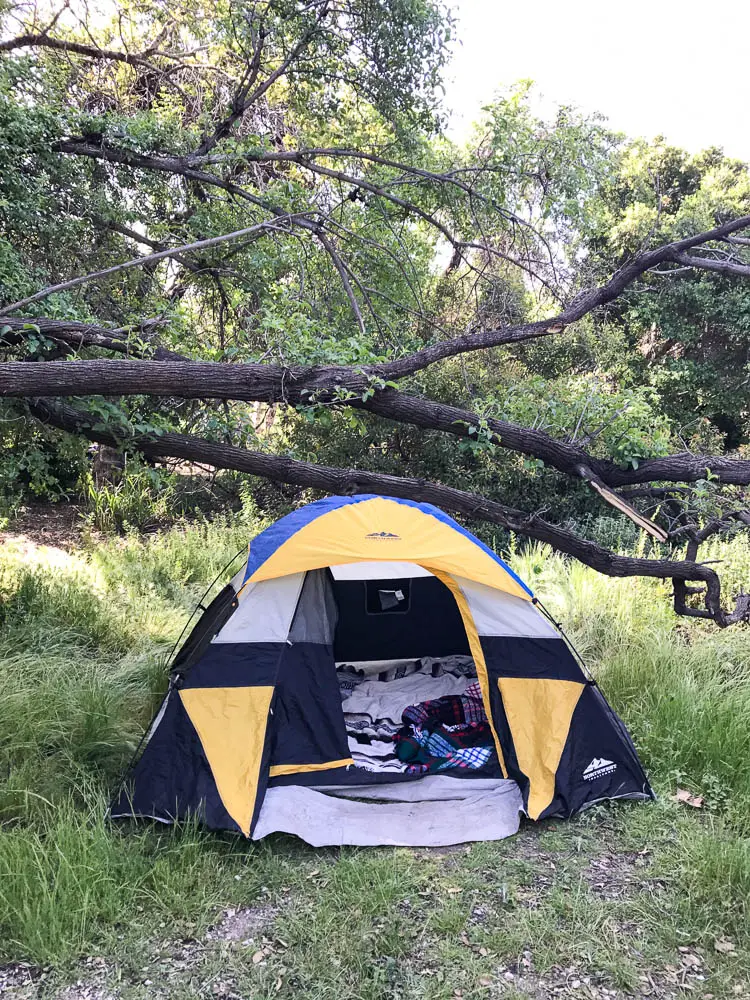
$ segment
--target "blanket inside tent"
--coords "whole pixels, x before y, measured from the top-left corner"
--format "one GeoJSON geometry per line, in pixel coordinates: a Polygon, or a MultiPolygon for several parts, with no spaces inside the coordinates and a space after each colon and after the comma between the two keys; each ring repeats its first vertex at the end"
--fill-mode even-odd
{"type": "Polygon", "coordinates": [[[443,846],[461,843],[469,839],[502,839],[518,831],[522,801],[517,782],[502,778],[476,677],[474,662],[469,656],[450,656],[442,658],[426,657],[418,660],[364,661],[337,664],[347,738],[355,768],[381,774],[425,775],[417,782],[355,786],[318,786],[303,788],[293,785],[269,789],[254,836],[257,840],[273,832],[296,833],[314,846],[361,845],[443,846]],[[454,775],[469,769],[483,776],[468,782],[454,775]],[[467,739],[471,745],[466,748],[459,745],[467,739]],[[427,775],[440,773],[439,779],[427,775]]]}

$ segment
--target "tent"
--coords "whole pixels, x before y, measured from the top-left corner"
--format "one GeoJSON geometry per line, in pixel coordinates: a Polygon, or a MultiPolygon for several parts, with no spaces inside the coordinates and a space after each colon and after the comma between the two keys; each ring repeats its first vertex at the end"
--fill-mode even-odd
{"type": "Polygon", "coordinates": [[[231,830],[256,839],[278,829],[294,833],[313,843],[449,843],[506,836],[517,828],[519,810],[532,820],[567,816],[604,799],[654,797],[627,730],[529,588],[502,559],[450,517],[432,505],[382,496],[335,496],[309,504],[274,523],[251,542],[246,564],[206,609],[173,662],[169,690],[146,736],[145,747],[111,806],[112,817],[147,817],[167,823],[193,815],[210,828],[231,830]],[[394,692],[409,684],[410,699],[432,705],[455,685],[473,683],[488,742],[484,766],[404,766],[394,759],[386,770],[361,765],[377,740],[362,745],[345,720],[370,717],[346,713],[347,683],[351,681],[350,697],[362,690],[394,692]]]}

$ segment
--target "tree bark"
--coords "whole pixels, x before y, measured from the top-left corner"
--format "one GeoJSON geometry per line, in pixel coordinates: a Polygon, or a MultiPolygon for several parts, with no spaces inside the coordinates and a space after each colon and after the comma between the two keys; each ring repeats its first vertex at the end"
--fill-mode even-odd
{"type": "MultiPolygon", "coordinates": [[[[718,624],[723,627],[735,619],[722,608],[720,580],[710,567],[691,560],[647,559],[620,555],[539,517],[469,492],[425,480],[352,469],[329,467],[210,441],[188,435],[166,433],[129,439],[130,443],[147,457],[157,460],[170,457],[250,474],[271,480],[336,494],[350,495],[375,493],[429,503],[470,518],[487,522],[551,546],[558,551],[573,557],[602,574],[614,577],[646,577],[699,582],[704,586],[706,612],[718,624]]],[[[88,414],[50,400],[36,399],[29,407],[36,417],[61,429],[113,447],[121,447],[123,442],[118,433],[94,424],[88,414]]]]}
{"type": "MultiPolygon", "coordinates": [[[[388,371],[389,363],[358,370],[345,366],[306,367],[296,366],[285,368],[269,364],[226,364],[198,361],[91,360],[87,361],[13,362],[0,364],[0,396],[15,397],[101,395],[151,395],[198,399],[211,398],[306,405],[317,401],[366,410],[385,418],[462,437],[471,437],[469,427],[480,422],[477,413],[408,395],[389,387],[373,390],[373,381],[388,371]]],[[[578,446],[559,441],[542,432],[501,420],[489,419],[485,422],[498,446],[539,459],[569,476],[613,487],[662,481],[682,483],[706,479],[707,469],[721,484],[750,485],[750,460],[685,453],[645,460],[636,468],[623,468],[608,460],[592,456],[578,446]]]]}
{"type": "MultiPolygon", "coordinates": [[[[584,539],[537,516],[466,491],[424,480],[362,470],[323,466],[286,457],[249,450],[188,435],[166,432],[158,435],[133,438],[130,442],[146,456],[153,459],[172,457],[242,472],[294,485],[347,495],[374,492],[438,505],[469,517],[487,521],[509,530],[551,545],[560,551],[574,556],[600,572],[613,576],[643,575],[662,578],[673,577],[689,580],[707,580],[713,572],[697,563],[671,560],[651,560],[617,555],[591,541],[584,539]]],[[[39,399],[31,405],[32,412],[38,417],[62,429],[114,447],[122,446],[122,440],[114,430],[100,429],[89,415],[70,407],[39,399]]]]}

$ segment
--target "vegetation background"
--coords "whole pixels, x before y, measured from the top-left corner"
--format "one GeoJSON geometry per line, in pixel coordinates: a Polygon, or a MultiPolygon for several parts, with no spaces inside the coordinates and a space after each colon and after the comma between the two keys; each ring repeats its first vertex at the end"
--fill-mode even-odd
{"type": "MultiPolygon", "coordinates": [[[[750,648],[746,626],[720,632],[701,621],[677,621],[659,581],[614,581],[485,525],[469,524],[532,584],[563,622],[630,730],[661,800],[653,806],[596,808],[573,821],[526,827],[517,839],[453,852],[315,851],[281,838],[256,846],[195,830],[115,829],[104,818],[109,796],[166,687],[166,656],[206,586],[267,522],[315,495],[185,463],[149,463],[134,449],[97,449],[32,417],[24,402],[0,402],[0,653],[0,961],[0,987],[14,996],[179,997],[442,998],[500,996],[750,996],[750,648]],[[80,512],[78,530],[49,546],[35,525],[51,505],[80,512]]],[[[473,209],[450,187],[408,182],[409,199],[469,240],[479,224],[495,246],[511,248],[517,233],[498,204],[534,231],[525,261],[552,245],[556,266],[544,275],[550,294],[594,283],[639,250],[750,212],[748,167],[714,149],[696,153],[613,133],[603,120],[563,106],[551,121],[537,116],[530,84],[494,96],[463,148],[447,139],[438,86],[454,28],[448,10],[426,0],[342,3],[339,31],[324,36],[295,73],[278,81],[244,120],[227,155],[238,172],[252,153],[298,146],[378,148],[421,169],[483,175],[473,209]]],[[[166,175],[59,153],[71,136],[95,149],[111,144],[145,157],[165,149],[188,153],[201,144],[255,38],[256,23],[232,3],[128,1],[117,9],[65,7],[58,26],[72,37],[139,51],[155,37],[195,39],[199,50],[170,88],[125,64],[76,59],[42,45],[0,54],[0,301],[10,304],[63,277],[105,268],[147,250],[210,238],[248,224],[234,200],[166,175]]],[[[366,364],[423,346],[436,329],[448,334],[537,318],[550,303],[512,258],[474,259],[484,278],[456,264],[444,239],[376,197],[343,195],[337,182],[290,163],[252,165],[254,190],[294,214],[320,203],[336,215],[340,256],[355,275],[365,314],[357,318],[331,252],[287,231],[202,252],[189,268],[173,258],[47,298],[46,317],[128,331],[132,350],[166,350],[217,361],[366,364]]],[[[654,275],[558,339],[452,359],[408,380],[412,391],[578,442],[626,467],[679,449],[748,456],[750,288],[715,272],[682,271],[654,275]]],[[[595,493],[531,459],[496,448],[481,430],[461,441],[345,408],[131,397],[78,399],[92,420],[131,434],[176,431],[325,464],[425,477],[544,513],[618,552],[651,552],[631,521],[604,512],[595,493]]],[[[61,344],[33,323],[12,330],[0,323],[0,347],[4,360],[105,356],[94,344],[61,344]]],[[[306,24],[301,5],[277,0],[264,6],[272,61],[283,61],[306,24]]],[[[728,592],[746,589],[750,566],[747,537],[738,533],[701,553],[720,560],[728,592]]],[[[714,516],[717,502],[710,475],[687,491],[697,518],[714,516]]],[[[29,17],[29,6],[0,0],[3,39],[29,17]]],[[[384,167],[375,163],[367,183],[384,183],[384,167]]]]}

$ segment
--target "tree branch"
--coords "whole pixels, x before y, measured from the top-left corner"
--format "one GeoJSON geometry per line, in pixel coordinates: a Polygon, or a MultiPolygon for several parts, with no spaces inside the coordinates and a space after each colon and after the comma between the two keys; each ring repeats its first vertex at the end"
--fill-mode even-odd
{"type": "Polygon", "coordinates": [[[236,122],[243,116],[249,105],[246,101],[248,92],[253,86],[260,70],[260,63],[265,35],[261,29],[253,55],[248,64],[245,75],[234,97],[230,114],[216,125],[212,133],[204,139],[196,150],[195,155],[202,156],[209,152],[219,142],[228,135],[236,122]]]}
{"type": "MultiPolygon", "coordinates": [[[[202,162],[202,157],[152,156],[102,145],[93,145],[80,138],[59,141],[55,147],[60,152],[120,163],[133,167],[175,174],[211,186],[217,187],[277,214],[282,214],[283,210],[256,195],[252,194],[244,187],[224,180],[215,174],[197,169],[194,164],[202,162]]],[[[459,240],[437,217],[412,202],[408,202],[365,180],[321,165],[299,162],[303,166],[318,174],[346,183],[372,194],[401,208],[407,215],[420,218],[449,242],[459,254],[468,249],[476,249],[505,260],[510,258],[495,248],[483,244],[459,240]]],[[[521,261],[513,261],[540,280],[545,281],[521,261]]]]}
{"type": "MultiPolygon", "coordinates": [[[[95,225],[116,233],[159,252],[169,250],[164,244],[152,239],[146,235],[130,228],[114,220],[90,216],[95,225]]],[[[185,259],[176,251],[172,251],[173,259],[187,270],[195,273],[207,270],[199,264],[185,259]]]]}
{"type": "Polygon", "coordinates": [[[750,277],[750,265],[737,263],[730,260],[716,260],[683,253],[675,253],[672,258],[675,262],[684,266],[702,270],[706,270],[726,275],[750,277]]]}
{"type": "MultiPolygon", "coordinates": [[[[579,320],[593,310],[618,298],[627,287],[649,270],[661,264],[675,261],[675,255],[713,241],[722,240],[750,226],[750,214],[708,230],[638,255],[618,270],[605,285],[582,292],[560,313],[546,320],[469,334],[432,345],[392,363],[390,378],[399,378],[424,368],[437,361],[470,351],[520,342],[560,332],[568,325],[579,320]]],[[[152,156],[100,146],[93,146],[77,139],[59,142],[56,148],[63,152],[116,162],[136,167],[178,174],[205,184],[217,186],[279,215],[282,210],[235,184],[228,182],[209,172],[197,170],[189,166],[190,158],[152,156]]],[[[440,222],[420,208],[393,196],[372,185],[361,182],[365,190],[373,189],[373,193],[401,204],[405,211],[422,219],[434,227],[453,245],[469,246],[458,241],[440,222]]],[[[303,219],[297,223],[318,234],[321,230],[320,224],[303,219]]],[[[348,176],[323,168],[332,176],[349,180],[348,176]]]]}
{"type": "MultiPolygon", "coordinates": [[[[198,361],[167,362],[135,360],[96,360],[81,361],[9,362],[0,365],[0,397],[104,395],[143,395],[225,399],[303,405],[319,402],[363,409],[385,418],[462,437],[471,437],[469,426],[478,424],[482,418],[470,411],[405,394],[391,388],[377,389],[376,382],[388,376],[390,363],[358,369],[349,366],[287,367],[263,363],[232,364],[198,361]]],[[[557,440],[540,431],[489,417],[486,422],[492,442],[513,451],[536,457],[567,475],[613,488],[656,481],[693,482],[706,478],[707,470],[722,484],[750,485],[750,460],[685,453],[644,460],[637,469],[621,467],[608,460],[595,457],[576,445],[557,440]]]]}
{"type": "Polygon", "coordinates": [[[169,54],[149,49],[144,53],[131,53],[102,48],[92,44],[86,44],[70,40],[53,38],[44,33],[26,33],[11,39],[0,41],[0,52],[8,52],[19,48],[36,47],[41,47],[69,53],[73,53],[95,59],[102,59],[115,61],[134,66],[143,66],[153,70],[153,63],[146,57],[146,53],[151,57],[172,58],[169,54]]]}
{"type": "Polygon", "coordinates": [[[51,319],[44,317],[29,318],[5,317],[0,325],[0,330],[5,329],[5,333],[0,333],[0,346],[15,346],[24,342],[34,330],[28,327],[37,328],[42,336],[56,342],[64,344],[75,350],[84,347],[100,348],[136,358],[148,358],[159,361],[172,362],[183,362],[189,360],[183,355],[149,342],[146,351],[128,338],[132,334],[141,340],[150,341],[150,331],[163,325],[165,321],[161,319],[146,320],[132,327],[112,329],[77,321],[51,319]]]}
{"type": "Polygon", "coordinates": [[[330,4],[325,0],[313,26],[306,31],[276,69],[269,74],[267,78],[254,88],[259,73],[264,37],[262,30],[248,67],[247,78],[234,97],[230,114],[216,126],[212,134],[203,141],[196,151],[196,156],[203,156],[216,146],[216,144],[229,135],[233,127],[244,115],[250,107],[261,99],[279,78],[287,73],[290,67],[308,45],[329,13],[330,4]]]}
{"type": "MultiPolygon", "coordinates": [[[[333,468],[260,452],[256,452],[181,434],[165,433],[155,437],[132,438],[131,444],[152,459],[177,458],[263,477],[270,480],[328,492],[352,495],[371,492],[435,504],[470,518],[485,521],[551,546],[562,553],[572,556],[599,572],[612,577],[633,577],[670,578],[675,581],[699,581],[705,585],[705,601],[707,614],[720,626],[728,625],[731,615],[722,610],[719,578],[709,566],[687,560],[654,560],[619,555],[538,517],[468,492],[432,482],[365,471],[333,468]]],[[[70,407],[57,405],[48,400],[38,399],[31,404],[32,413],[40,419],[62,429],[114,447],[122,447],[123,442],[115,431],[94,427],[94,418],[70,407]]]]}
{"type": "Polygon", "coordinates": [[[359,328],[360,332],[364,337],[366,330],[360,307],[353,290],[347,269],[332,241],[322,231],[318,236],[319,241],[329,255],[340,278],[359,328]]]}
{"type": "Polygon", "coordinates": [[[299,213],[282,216],[236,231],[172,248],[163,250],[118,264],[108,268],[49,286],[25,298],[0,309],[1,317],[54,294],[69,290],[80,285],[130,269],[143,266],[179,254],[205,249],[229,241],[271,230],[280,231],[284,223],[297,222],[301,218],[307,218],[310,213],[299,213]]]}
{"type": "MultiPolygon", "coordinates": [[[[78,155],[139,169],[150,170],[181,176],[196,183],[221,189],[234,196],[266,210],[277,216],[286,216],[286,212],[263,198],[250,192],[238,185],[223,179],[212,173],[192,168],[180,157],[146,155],[127,150],[117,149],[104,145],[95,145],[83,139],[71,139],[58,141],[53,148],[57,151],[73,155],[78,155]]],[[[315,229],[313,223],[308,223],[307,228],[315,229]]],[[[300,220],[299,225],[305,226],[304,220],[300,220]]]]}

